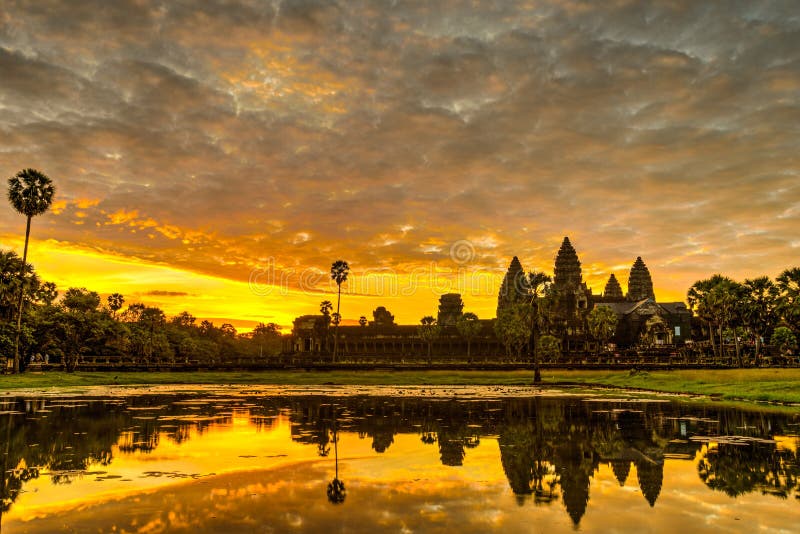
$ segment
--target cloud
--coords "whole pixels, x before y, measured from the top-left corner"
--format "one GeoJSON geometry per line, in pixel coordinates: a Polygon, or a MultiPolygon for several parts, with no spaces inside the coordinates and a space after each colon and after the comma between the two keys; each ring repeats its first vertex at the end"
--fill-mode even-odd
{"type": "MultiPolygon", "coordinates": [[[[669,291],[679,294],[695,279],[720,270],[735,276],[774,274],[793,264],[799,187],[800,53],[796,45],[800,27],[793,1],[722,5],[683,1],[653,4],[570,1],[502,3],[449,0],[435,5],[295,2],[280,3],[210,2],[195,7],[149,2],[82,3],[72,7],[8,2],[0,19],[0,138],[0,169],[9,176],[27,165],[45,170],[58,184],[58,208],[36,220],[39,235],[233,280],[244,280],[264,258],[272,258],[281,272],[327,267],[334,257],[345,257],[358,270],[389,267],[406,274],[431,261],[448,262],[448,245],[471,235],[476,239],[475,269],[495,269],[517,254],[530,266],[549,271],[562,235],[572,236],[582,260],[602,271],[644,256],[658,285],[660,276],[669,291]]],[[[0,222],[12,233],[22,224],[10,209],[0,211],[0,222]]]]}
{"type": "Polygon", "coordinates": [[[190,296],[190,294],[186,292],[177,291],[157,290],[152,290],[142,294],[142,295],[147,296],[153,296],[174,297],[181,297],[190,296]]]}

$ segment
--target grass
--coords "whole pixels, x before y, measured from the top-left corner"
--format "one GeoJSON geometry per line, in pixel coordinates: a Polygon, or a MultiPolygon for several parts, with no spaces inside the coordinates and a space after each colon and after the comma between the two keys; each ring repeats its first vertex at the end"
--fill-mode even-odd
{"type": "MultiPolygon", "coordinates": [[[[102,372],[78,372],[74,373],[52,372],[0,376],[0,391],[19,389],[37,390],[53,388],[98,386],[115,384],[126,385],[201,384],[288,385],[531,385],[533,372],[527,371],[359,371],[336,370],[332,371],[184,372],[136,372],[124,373],[102,372]]],[[[779,403],[800,403],[800,369],[732,369],[728,370],[681,370],[632,373],[628,371],[560,370],[543,372],[544,385],[575,385],[631,388],[674,393],[686,393],[711,396],[716,399],[744,401],[763,401],[779,403]]]]}

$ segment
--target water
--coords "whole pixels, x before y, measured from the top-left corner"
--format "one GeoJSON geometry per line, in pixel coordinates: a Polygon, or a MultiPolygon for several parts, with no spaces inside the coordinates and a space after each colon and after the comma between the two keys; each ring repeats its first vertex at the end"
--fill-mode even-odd
{"type": "Polygon", "coordinates": [[[107,396],[4,397],[0,404],[0,448],[4,458],[2,532],[515,532],[672,532],[687,528],[694,532],[742,531],[796,532],[800,521],[798,443],[799,413],[767,413],[661,399],[609,398],[560,394],[533,396],[527,390],[414,388],[370,390],[267,390],[213,388],[205,391],[107,396]]]}

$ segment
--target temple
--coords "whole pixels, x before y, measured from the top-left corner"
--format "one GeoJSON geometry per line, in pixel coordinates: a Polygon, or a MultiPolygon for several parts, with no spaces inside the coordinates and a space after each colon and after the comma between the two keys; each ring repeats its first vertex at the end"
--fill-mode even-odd
{"type": "MultiPolygon", "coordinates": [[[[605,307],[611,310],[617,318],[614,334],[609,341],[617,348],[683,344],[691,336],[691,312],[683,302],[657,302],[650,272],[641,256],[635,259],[628,274],[626,294],[615,273],[611,273],[601,294],[595,294],[584,280],[578,253],[568,237],[564,237],[555,257],[552,282],[548,294],[550,298],[548,334],[558,338],[562,354],[579,354],[599,351],[598,341],[589,334],[587,318],[594,308],[605,307]]],[[[436,317],[439,333],[432,341],[422,341],[418,325],[395,325],[394,316],[383,306],[373,311],[373,321],[363,320],[359,326],[343,325],[339,327],[339,345],[344,355],[383,355],[388,359],[412,359],[429,350],[439,358],[456,357],[467,353],[484,361],[499,360],[509,353],[495,335],[494,319],[482,319],[477,333],[466,339],[457,326],[466,306],[459,293],[449,293],[440,296],[436,317]]],[[[295,320],[288,352],[297,353],[329,353],[333,344],[330,319],[322,315],[305,315],[295,320]]],[[[527,301],[526,274],[518,257],[514,256],[502,281],[497,300],[497,315],[504,309],[527,301]]]]}
{"type": "Polygon", "coordinates": [[[617,317],[616,331],[611,341],[618,346],[626,347],[638,344],[661,345],[684,343],[689,338],[690,332],[691,313],[683,302],[657,303],[655,296],[651,274],[641,257],[636,258],[629,272],[627,293],[624,297],[622,288],[614,273],[610,275],[602,294],[594,295],[582,279],[581,264],[576,251],[569,239],[565,237],[555,259],[553,289],[556,303],[555,312],[564,323],[563,341],[566,351],[589,350],[593,341],[587,332],[586,317],[593,308],[603,306],[611,309],[617,317]]]}

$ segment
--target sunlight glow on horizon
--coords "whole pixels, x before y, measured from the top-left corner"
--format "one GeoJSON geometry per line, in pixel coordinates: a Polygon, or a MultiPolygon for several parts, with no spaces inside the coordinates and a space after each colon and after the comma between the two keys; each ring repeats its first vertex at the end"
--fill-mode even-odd
{"type": "MultiPolygon", "coordinates": [[[[61,294],[70,287],[83,287],[99,293],[103,299],[113,292],[123,293],[127,305],[138,302],[161,308],[170,317],[187,310],[199,320],[210,319],[218,325],[229,321],[241,332],[248,332],[259,322],[280,324],[285,333],[290,330],[293,319],[301,315],[318,313],[321,300],[336,301],[336,287],[324,271],[314,278],[315,286],[304,289],[279,283],[264,286],[259,278],[253,276],[250,281],[238,281],[135,258],[127,257],[54,240],[32,240],[29,249],[29,259],[42,280],[55,282],[61,294]]],[[[451,292],[462,293],[466,311],[471,311],[483,319],[494,318],[498,291],[506,269],[483,269],[469,265],[441,265],[432,263],[408,273],[395,273],[388,269],[376,269],[359,272],[351,265],[352,275],[342,286],[342,311],[345,324],[355,324],[361,314],[371,320],[373,310],[379,306],[386,306],[400,324],[416,324],[423,315],[436,315],[439,295],[451,292]]],[[[584,268],[584,279],[596,295],[602,293],[610,268],[593,264],[584,268]]],[[[683,292],[666,290],[658,285],[658,274],[652,272],[659,302],[684,301],[683,292]]],[[[6,236],[2,243],[18,251],[22,248],[22,239],[6,236]]],[[[625,288],[627,273],[617,271],[617,277],[625,288]]]]}

